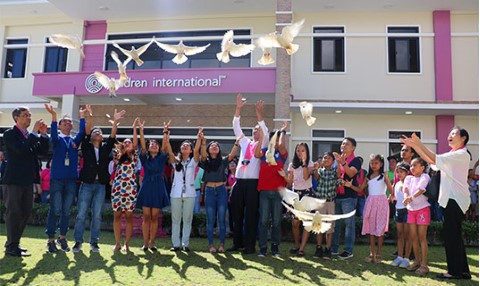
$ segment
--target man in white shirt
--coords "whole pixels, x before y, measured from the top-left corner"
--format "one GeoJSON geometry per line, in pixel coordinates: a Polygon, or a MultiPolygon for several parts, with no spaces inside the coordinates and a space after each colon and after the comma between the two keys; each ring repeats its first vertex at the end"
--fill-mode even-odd
{"type": "MultiPolygon", "coordinates": [[[[262,143],[257,141],[259,137],[258,132],[259,128],[262,128],[264,134],[268,134],[268,130],[263,119],[262,113],[264,106],[264,102],[260,100],[255,105],[256,112],[258,123],[253,130],[253,140],[243,137],[239,142],[241,150],[240,154],[239,163],[236,172],[236,176],[237,180],[232,189],[231,201],[234,224],[233,239],[234,237],[234,245],[226,251],[236,251],[244,248],[244,254],[254,254],[257,234],[259,197],[257,188],[260,166],[260,159],[254,157],[256,144],[262,144],[262,148],[268,146],[268,138],[266,135],[262,143]],[[243,235],[245,228],[245,236],[243,235]]],[[[243,134],[240,124],[240,113],[242,108],[246,103],[242,98],[241,94],[237,94],[236,111],[233,120],[233,127],[236,139],[243,134]]]]}

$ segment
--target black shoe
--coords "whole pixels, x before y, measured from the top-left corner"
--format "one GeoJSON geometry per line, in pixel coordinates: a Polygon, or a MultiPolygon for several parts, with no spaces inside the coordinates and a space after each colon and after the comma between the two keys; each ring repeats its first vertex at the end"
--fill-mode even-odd
{"type": "Polygon", "coordinates": [[[294,247],[290,249],[289,252],[291,254],[297,254],[297,253],[299,250],[299,248],[294,247]]]}
{"type": "Polygon", "coordinates": [[[325,250],[323,254],[323,258],[326,259],[331,259],[332,257],[331,249],[327,248],[325,248],[325,250]]]}
{"type": "Polygon", "coordinates": [[[91,243],[90,248],[91,246],[91,251],[94,252],[99,252],[99,248],[100,249],[97,242],[93,242],[95,243],[91,243]]]}
{"type": "Polygon", "coordinates": [[[144,246],[143,246],[139,249],[146,252],[148,249],[148,247],[144,246]]]}
{"type": "Polygon", "coordinates": [[[277,257],[281,256],[280,255],[279,252],[279,248],[278,244],[273,244],[272,242],[271,248],[271,252],[272,256],[277,257]]]}
{"type": "Polygon", "coordinates": [[[25,252],[29,251],[27,249],[20,246],[18,246],[18,249],[20,249],[20,251],[25,252]]]}
{"type": "Polygon", "coordinates": [[[255,249],[253,248],[254,249],[250,248],[246,248],[243,250],[243,254],[253,254],[255,253],[255,249]]]}
{"type": "Polygon", "coordinates": [[[260,248],[260,250],[258,254],[256,255],[259,257],[266,257],[267,250],[265,246],[264,248],[260,248]]]}
{"type": "Polygon", "coordinates": [[[188,246],[183,246],[182,250],[185,252],[188,252],[186,253],[190,252],[190,250],[188,246]]]}
{"type": "Polygon", "coordinates": [[[32,255],[27,253],[23,251],[22,251],[18,248],[14,248],[16,249],[6,251],[5,254],[10,256],[17,257],[28,257],[32,255]]]}
{"type": "Polygon", "coordinates": [[[149,249],[154,252],[158,251],[158,249],[154,246],[150,247],[149,249]]]}
{"type": "Polygon", "coordinates": [[[324,254],[323,252],[323,248],[321,246],[317,246],[315,253],[313,256],[315,258],[323,258],[324,254]]]}
{"type": "Polygon", "coordinates": [[[233,246],[229,248],[225,251],[229,252],[233,252],[240,251],[241,249],[241,247],[233,246]]]}
{"type": "Polygon", "coordinates": [[[353,253],[347,252],[349,251],[345,251],[339,255],[339,259],[345,260],[350,258],[353,257],[353,253]]]}
{"type": "Polygon", "coordinates": [[[172,247],[171,246],[170,251],[172,251],[176,252],[180,250],[180,247],[172,247]]]}
{"type": "Polygon", "coordinates": [[[72,250],[72,252],[76,253],[80,251],[82,247],[82,243],[80,242],[76,242],[73,247],[72,250]]]}
{"type": "Polygon", "coordinates": [[[58,251],[58,249],[57,249],[55,241],[52,241],[47,243],[47,249],[49,253],[57,253],[58,251]]]}
{"type": "Polygon", "coordinates": [[[69,252],[70,250],[69,245],[68,247],[67,240],[64,238],[58,238],[56,241],[57,244],[60,245],[61,250],[65,252],[69,252]]]}

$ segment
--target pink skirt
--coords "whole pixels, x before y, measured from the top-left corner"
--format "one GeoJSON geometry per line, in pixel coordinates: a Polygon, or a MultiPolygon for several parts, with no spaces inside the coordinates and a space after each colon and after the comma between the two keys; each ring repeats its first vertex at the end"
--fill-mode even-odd
{"type": "Polygon", "coordinates": [[[381,195],[371,195],[367,197],[364,209],[363,216],[362,235],[370,234],[376,236],[382,236],[388,231],[389,217],[389,206],[387,198],[385,194],[381,195]]]}

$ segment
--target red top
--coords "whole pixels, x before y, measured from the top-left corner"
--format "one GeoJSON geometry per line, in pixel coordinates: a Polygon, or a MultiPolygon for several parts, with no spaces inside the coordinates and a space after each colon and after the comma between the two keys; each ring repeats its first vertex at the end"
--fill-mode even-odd
{"type": "Polygon", "coordinates": [[[263,148],[262,151],[263,155],[261,159],[259,177],[257,190],[262,191],[278,191],[278,188],[286,186],[286,182],[284,178],[278,174],[278,170],[284,169],[284,165],[288,155],[288,151],[282,156],[278,150],[276,150],[274,156],[278,165],[274,166],[267,163],[265,155],[267,148],[263,148]]]}
{"type": "Polygon", "coordinates": [[[50,168],[45,168],[47,169],[43,169],[40,174],[41,184],[42,190],[45,191],[49,191],[50,189],[50,168]]]}

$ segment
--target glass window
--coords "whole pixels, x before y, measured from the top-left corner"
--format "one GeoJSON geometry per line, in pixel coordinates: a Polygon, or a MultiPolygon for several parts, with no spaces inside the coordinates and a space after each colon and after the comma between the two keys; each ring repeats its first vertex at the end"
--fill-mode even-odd
{"type": "MultiPolygon", "coordinates": [[[[344,55],[345,57],[344,48],[344,36],[315,36],[313,39],[314,48],[313,46],[314,66],[314,72],[345,72],[344,55]]],[[[344,27],[314,27],[314,33],[344,33],[344,27]]]]}
{"type": "MultiPolygon", "coordinates": [[[[27,47],[23,48],[6,48],[6,56],[4,72],[4,78],[25,78],[26,61],[27,53],[27,47]]],[[[11,39],[6,41],[8,45],[23,44],[28,44],[28,39],[11,39]]]]}
{"type": "Polygon", "coordinates": [[[340,146],[342,141],[345,136],[345,130],[312,130],[312,137],[314,138],[312,142],[312,160],[314,161],[321,157],[326,152],[336,152],[340,153],[340,146]],[[320,139],[324,137],[326,139],[320,139]],[[337,137],[339,139],[333,139],[337,137]]]}
{"type": "MultiPolygon", "coordinates": [[[[65,72],[67,63],[68,50],[67,48],[55,47],[47,47],[45,51],[44,68],[44,72],[65,72]]],[[[47,39],[47,43],[49,43],[48,37],[47,39]]]]}
{"type": "MultiPolygon", "coordinates": [[[[246,55],[241,57],[232,57],[228,65],[217,60],[216,54],[221,51],[221,39],[216,40],[188,40],[183,43],[188,46],[203,46],[209,44],[211,45],[203,52],[192,56],[188,56],[188,60],[184,63],[179,65],[171,61],[176,55],[164,51],[153,43],[141,57],[144,62],[143,66],[138,66],[132,60],[127,66],[127,70],[148,69],[166,69],[189,68],[210,68],[233,67],[250,67],[251,64],[250,55],[246,55]]],[[[172,42],[160,40],[163,38],[183,37],[223,36],[228,30],[215,30],[211,31],[193,31],[173,32],[151,33],[120,35],[109,35],[107,40],[144,39],[149,39],[155,36],[158,41],[167,44],[177,45],[178,41],[172,42]]],[[[108,44],[106,53],[106,70],[115,70],[117,67],[110,55],[111,50],[116,51],[122,61],[126,59],[124,55],[116,49],[113,45],[108,44]]],[[[132,46],[138,48],[147,42],[137,42],[139,43],[119,44],[122,48],[130,50],[132,46]]],[[[250,35],[250,30],[234,30],[235,36],[244,35],[250,35]]],[[[235,40],[235,43],[251,44],[251,40],[235,40]]]]}
{"type": "MultiPolygon", "coordinates": [[[[389,72],[394,73],[420,73],[420,50],[419,46],[420,44],[419,37],[404,37],[388,36],[388,60],[389,72]]],[[[388,33],[396,33],[400,34],[405,33],[419,33],[419,27],[388,27],[388,33]]]]}
{"type": "Polygon", "coordinates": [[[421,132],[417,131],[389,131],[389,142],[390,140],[389,147],[389,156],[394,156],[398,158],[400,158],[400,153],[402,145],[403,144],[399,142],[399,139],[403,137],[404,135],[410,137],[414,132],[420,139],[421,137],[421,132]]]}

